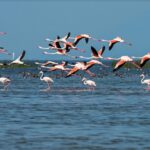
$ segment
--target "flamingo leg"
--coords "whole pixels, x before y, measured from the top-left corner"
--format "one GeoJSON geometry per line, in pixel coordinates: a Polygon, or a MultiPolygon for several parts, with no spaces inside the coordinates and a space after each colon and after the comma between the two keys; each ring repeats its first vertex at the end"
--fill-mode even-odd
{"type": "Polygon", "coordinates": [[[4,90],[6,91],[8,89],[9,83],[5,83],[4,86],[4,90]]]}
{"type": "Polygon", "coordinates": [[[93,77],[93,76],[97,76],[89,70],[85,70],[85,72],[89,74],[89,75],[93,77]]]}

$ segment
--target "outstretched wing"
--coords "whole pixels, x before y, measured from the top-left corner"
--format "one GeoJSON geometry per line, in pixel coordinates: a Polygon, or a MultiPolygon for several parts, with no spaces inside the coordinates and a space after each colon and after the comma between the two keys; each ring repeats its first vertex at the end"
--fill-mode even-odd
{"type": "Polygon", "coordinates": [[[98,53],[96,49],[92,46],[91,47],[92,54],[94,57],[98,57],[98,53]]]}
{"type": "Polygon", "coordinates": [[[118,41],[114,40],[115,41],[111,41],[109,44],[109,49],[110,51],[117,42],[118,44],[118,41]]]}
{"type": "Polygon", "coordinates": [[[145,56],[145,57],[142,58],[140,63],[140,67],[143,67],[146,63],[149,59],[150,61],[150,58],[145,56]]]}
{"type": "Polygon", "coordinates": [[[104,46],[98,51],[98,55],[101,56],[102,56],[105,50],[105,46],[104,46]]]}
{"type": "Polygon", "coordinates": [[[126,62],[122,60],[121,60],[117,62],[113,70],[113,72],[117,70],[123,66],[126,62]]]}
{"type": "Polygon", "coordinates": [[[21,60],[24,58],[26,52],[25,51],[24,49],[23,51],[19,57],[16,59],[21,60]]]}
{"type": "Polygon", "coordinates": [[[79,68],[75,66],[75,67],[72,68],[69,72],[66,77],[68,77],[75,73],[79,70],[79,68]]]}

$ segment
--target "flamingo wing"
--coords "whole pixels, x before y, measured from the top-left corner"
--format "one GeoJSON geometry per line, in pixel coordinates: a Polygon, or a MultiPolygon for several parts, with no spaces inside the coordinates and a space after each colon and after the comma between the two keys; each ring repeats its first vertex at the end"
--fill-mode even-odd
{"type": "Polygon", "coordinates": [[[91,50],[94,57],[98,57],[98,53],[96,49],[92,46],[91,45],[91,50]]]}
{"type": "Polygon", "coordinates": [[[145,57],[142,58],[140,62],[140,67],[143,67],[150,58],[145,56],[145,57]]]}
{"type": "Polygon", "coordinates": [[[79,72],[79,68],[75,66],[75,67],[72,68],[69,72],[66,77],[68,77],[77,72],[78,70],[79,72]]]}
{"type": "Polygon", "coordinates": [[[123,65],[127,62],[123,60],[119,60],[116,64],[113,70],[113,72],[114,72],[123,66],[123,65]]]}
{"type": "Polygon", "coordinates": [[[113,41],[109,42],[109,50],[111,50],[116,43],[117,43],[119,42],[115,40],[111,40],[113,41]]]}
{"type": "MultiPolygon", "coordinates": [[[[77,35],[74,41],[74,45],[76,46],[80,40],[84,38],[82,35],[78,35],[78,37],[77,35]]],[[[86,40],[86,44],[88,41],[89,40],[86,40]]]]}
{"type": "Polygon", "coordinates": [[[22,53],[18,58],[18,60],[22,60],[24,57],[26,52],[25,51],[24,49],[22,53]]]}
{"type": "Polygon", "coordinates": [[[70,37],[71,33],[72,32],[68,32],[68,34],[64,37],[66,40],[70,37]]]}
{"type": "Polygon", "coordinates": [[[104,46],[98,51],[98,55],[101,56],[102,56],[105,50],[105,46],[104,46]]]}

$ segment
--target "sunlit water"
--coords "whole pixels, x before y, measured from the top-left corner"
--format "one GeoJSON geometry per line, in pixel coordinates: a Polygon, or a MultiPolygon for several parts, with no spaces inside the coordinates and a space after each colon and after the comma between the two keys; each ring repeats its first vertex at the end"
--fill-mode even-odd
{"type": "MultiPolygon", "coordinates": [[[[96,77],[90,77],[85,74],[87,78],[91,79],[96,82],[97,86],[95,90],[91,90],[81,82],[81,78],[76,76],[68,78],[56,77],[56,74],[61,75],[59,71],[55,74],[45,73],[46,76],[52,76],[54,82],[50,91],[47,92],[41,91],[47,87],[46,83],[40,81],[39,77],[23,77],[23,72],[30,72],[38,75],[39,70],[36,68],[22,69],[24,68],[12,69],[1,69],[0,74],[4,76],[9,76],[12,81],[10,86],[7,91],[2,90],[3,86],[1,84],[0,99],[0,149],[5,150],[46,150],[50,149],[55,150],[79,150],[122,149],[150,149],[150,91],[146,90],[146,85],[142,85],[140,82],[140,75],[143,71],[132,69],[133,70],[122,69],[116,73],[112,73],[110,68],[108,69],[102,69],[98,67],[94,71],[99,75],[96,77]]],[[[150,77],[150,70],[144,70],[145,74],[150,77]]]]}

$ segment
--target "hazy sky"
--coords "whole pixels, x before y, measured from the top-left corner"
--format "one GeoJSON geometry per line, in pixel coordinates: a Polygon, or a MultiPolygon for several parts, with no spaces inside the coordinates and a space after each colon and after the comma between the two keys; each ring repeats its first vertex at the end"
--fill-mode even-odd
{"type": "MultiPolygon", "coordinates": [[[[4,36],[0,36],[0,46],[2,46],[11,52],[15,52],[18,56],[24,48],[27,52],[26,59],[64,59],[67,57],[61,56],[47,56],[42,54],[42,50],[41,50],[36,47],[39,45],[47,47],[47,42],[43,39],[48,38],[54,39],[57,35],[64,36],[69,30],[72,34],[72,36],[82,33],[86,33],[96,38],[101,39],[111,39],[117,36],[121,36],[123,38],[127,41],[133,43],[132,47],[125,45],[118,44],[110,51],[105,52],[104,56],[109,56],[118,57],[122,55],[137,56],[141,56],[150,51],[150,23],[149,19],[150,13],[150,2],[146,1],[132,0],[128,1],[110,0],[103,1],[99,0],[52,0],[36,0],[26,1],[0,0],[0,31],[4,31],[8,34],[4,36]]],[[[99,43],[95,41],[90,41],[87,46],[83,40],[79,45],[79,47],[86,50],[85,54],[78,52],[71,52],[72,55],[82,55],[89,56],[91,52],[90,51],[90,46],[92,45],[99,49],[103,44],[108,45],[105,43],[99,43]]],[[[11,59],[11,57],[1,54],[0,59],[11,59]]]]}

